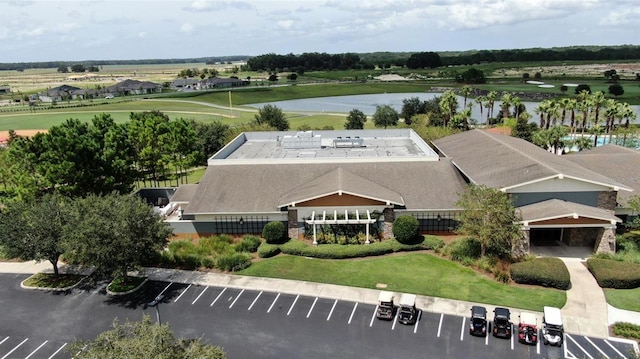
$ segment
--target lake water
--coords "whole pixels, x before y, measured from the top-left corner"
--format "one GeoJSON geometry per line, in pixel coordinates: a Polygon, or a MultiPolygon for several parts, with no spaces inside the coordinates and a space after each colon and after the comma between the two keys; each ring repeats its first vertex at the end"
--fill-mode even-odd
{"type": "MultiPolygon", "coordinates": [[[[251,107],[260,108],[267,104],[275,105],[285,111],[297,112],[342,113],[346,114],[353,109],[358,109],[368,115],[374,115],[377,105],[389,105],[399,112],[401,111],[404,100],[412,97],[417,97],[423,100],[429,100],[442,95],[441,93],[417,92],[419,93],[392,93],[359,95],[337,96],[291,100],[251,104],[246,105],[251,107]]],[[[487,110],[485,107],[481,116],[479,107],[472,98],[466,101],[473,104],[472,111],[472,118],[476,119],[479,123],[484,123],[487,116],[487,110]]],[[[538,104],[537,102],[523,102],[527,110],[532,115],[531,122],[538,122],[539,116],[535,115],[534,110],[538,104]]],[[[494,108],[494,116],[496,116],[500,108],[500,101],[496,101],[494,108]]],[[[462,109],[463,98],[458,95],[459,109],[462,109]]],[[[632,106],[637,113],[640,113],[640,106],[632,106]]]]}

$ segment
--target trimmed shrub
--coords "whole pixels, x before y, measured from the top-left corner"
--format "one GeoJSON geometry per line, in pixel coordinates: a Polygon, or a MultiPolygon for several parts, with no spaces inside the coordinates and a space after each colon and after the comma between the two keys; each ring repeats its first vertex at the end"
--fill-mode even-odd
{"type": "Polygon", "coordinates": [[[214,236],[200,239],[197,246],[198,253],[205,255],[219,254],[232,253],[234,249],[232,245],[233,242],[233,238],[227,235],[221,234],[223,235],[214,236]]]}
{"type": "Polygon", "coordinates": [[[516,283],[536,285],[566,290],[570,288],[570,276],[568,270],[562,261],[557,258],[543,257],[512,264],[510,270],[511,277],[516,283]]]}
{"type": "Polygon", "coordinates": [[[614,335],[623,337],[635,340],[640,342],[640,325],[624,322],[615,322],[612,327],[614,335]]]}
{"type": "Polygon", "coordinates": [[[510,279],[509,274],[504,271],[496,269],[493,273],[496,280],[497,281],[501,283],[505,284],[509,283],[510,279]]]}
{"type": "Polygon", "coordinates": [[[450,256],[451,260],[461,262],[466,259],[470,259],[474,260],[480,257],[481,253],[481,243],[477,239],[468,237],[466,238],[462,238],[450,243],[446,248],[446,253],[450,256]]]}
{"type": "Polygon", "coordinates": [[[587,267],[596,279],[601,288],[630,289],[640,287],[640,264],[624,262],[609,259],[593,258],[587,259],[587,267]]]}
{"type": "Polygon", "coordinates": [[[229,271],[233,272],[235,271],[239,271],[248,267],[251,265],[251,255],[247,253],[231,253],[222,255],[216,258],[215,263],[215,268],[225,271],[229,271]]]}
{"type": "Polygon", "coordinates": [[[429,246],[429,242],[439,244],[440,242],[431,239],[422,243],[410,245],[403,244],[394,239],[392,239],[365,245],[351,245],[329,244],[312,246],[303,241],[293,240],[279,247],[282,253],[299,256],[329,259],[341,259],[382,255],[395,252],[406,251],[426,250],[434,248],[429,246]]]}
{"type": "Polygon", "coordinates": [[[395,238],[398,242],[405,244],[413,244],[415,243],[419,228],[419,222],[415,217],[407,215],[401,215],[394,220],[392,227],[392,231],[395,238]]]}
{"type": "Polygon", "coordinates": [[[269,244],[265,242],[264,242],[258,247],[257,252],[259,257],[262,258],[269,258],[278,255],[281,251],[278,245],[269,244]]]}
{"type": "Polygon", "coordinates": [[[245,235],[240,242],[236,244],[234,248],[236,252],[248,252],[252,253],[256,252],[261,244],[261,239],[256,236],[245,235]]]}
{"type": "Polygon", "coordinates": [[[285,226],[283,222],[275,221],[267,223],[263,229],[262,235],[265,239],[267,243],[272,244],[277,244],[282,243],[286,240],[285,226]]]}

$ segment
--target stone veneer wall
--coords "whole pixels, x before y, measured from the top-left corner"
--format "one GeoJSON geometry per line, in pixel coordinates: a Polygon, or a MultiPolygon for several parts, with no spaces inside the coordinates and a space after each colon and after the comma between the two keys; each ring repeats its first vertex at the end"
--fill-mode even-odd
{"type": "Polygon", "coordinates": [[[288,209],[288,226],[287,224],[288,230],[288,237],[293,239],[297,239],[299,238],[298,217],[298,213],[297,209],[288,209]]]}
{"type": "Polygon", "coordinates": [[[525,229],[521,231],[522,236],[514,245],[512,249],[512,255],[516,258],[523,256],[530,253],[530,229],[525,229]]]}
{"type": "Polygon", "coordinates": [[[614,253],[615,251],[616,243],[615,228],[602,228],[600,237],[596,241],[594,249],[596,253],[614,253]]]}
{"type": "Polygon", "coordinates": [[[564,228],[563,233],[563,237],[562,241],[566,244],[570,246],[592,246],[596,243],[597,239],[601,237],[603,228],[564,228]]]}
{"type": "Polygon", "coordinates": [[[392,226],[395,219],[395,213],[393,209],[391,208],[385,208],[383,211],[383,219],[384,217],[383,229],[382,234],[385,239],[393,238],[392,226]]]}
{"type": "Polygon", "coordinates": [[[608,191],[606,192],[600,192],[598,196],[598,205],[597,203],[598,208],[605,209],[611,211],[615,211],[617,200],[617,191],[608,191]]]}

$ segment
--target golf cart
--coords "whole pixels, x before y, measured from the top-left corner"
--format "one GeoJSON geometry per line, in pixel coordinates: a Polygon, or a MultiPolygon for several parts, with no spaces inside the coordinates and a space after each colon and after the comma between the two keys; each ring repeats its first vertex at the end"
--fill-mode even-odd
{"type": "Polygon", "coordinates": [[[378,306],[376,315],[378,319],[388,320],[392,320],[394,315],[394,296],[392,292],[382,291],[379,295],[378,306]]]}
{"type": "Polygon", "coordinates": [[[471,311],[470,326],[469,330],[471,335],[486,336],[487,332],[486,308],[481,306],[472,306],[471,311]]]}
{"type": "Polygon", "coordinates": [[[509,339],[511,338],[512,330],[512,324],[510,321],[510,313],[509,309],[500,307],[496,307],[494,310],[493,333],[493,336],[498,337],[509,339]]]}
{"type": "Polygon", "coordinates": [[[417,310],[415,306],[416,296],[413,294],[402,294],[399,303],[399,307],[398,322],[408,325],[414,325],[417,319],[417,310]]]}
{"type": "Polygon", "coordinates": [[[527,344],[536,345],[538,341],[538,337],[537,320],[534,314],[530,313],[520,313],[520,321],[518,329],[519,330],[518,339],[521,343],[527,344]]]}
{"type": "Polygon", "coordinates": [[[543,343],[546,345],[550,344],[560,346],[562,345],[564,335],[564,331],[561,313],[559,308],[544,306],[543,318],[542,327],[543,343]]]}

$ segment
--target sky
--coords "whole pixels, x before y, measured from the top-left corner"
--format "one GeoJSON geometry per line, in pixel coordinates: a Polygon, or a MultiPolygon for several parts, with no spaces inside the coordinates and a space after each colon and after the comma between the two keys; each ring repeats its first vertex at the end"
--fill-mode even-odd
{"type": "Polygon", "coordinates": [[[592,45],[608,45],[639,44],[638,37],[639,0],[315,0],[282,1],[260,0],[77,0],[71,1],[23,0],[0,0],[0,63],[17,62],[107,60],[188,58],[216,56],[278,54],[313,52],[337,53],[448,51],[592,45]]]}

